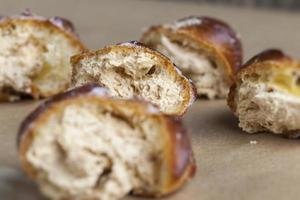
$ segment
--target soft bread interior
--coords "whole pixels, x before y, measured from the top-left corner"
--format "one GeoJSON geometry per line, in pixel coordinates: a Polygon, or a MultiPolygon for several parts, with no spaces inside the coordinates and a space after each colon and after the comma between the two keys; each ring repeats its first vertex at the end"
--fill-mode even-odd
{"type": "Polygon", "coordinates": [[[217,64],[216,59],[212,58],[204,49],[199,49],[199,47],[187,40],[180,38],[181,39],[174,38],[162,33],[158,34],[154,33],[145,38],[147,44],[159,51],[168,57],[182,70],[184,74],[192,80],[195,85],[197,89],[197,94],[200,96],[204,96],[210,99],[219,98],[225,98],[228,92],[229,87],[226,79],[224,74],[224,70],[217,64]]]}
{"type": "Polygon", "coordinates": [[[112,96],[115,96],[123,98],[130,98],[137,96],[147,100],[158,106],[160,110],[168,114],[181,113],[184,102],[186,93],[190,93],[190,88],[185,88],[176,75],[169,72],[167,68],[162,66],[166,64],[156,56],[150,53],[142,51],[129,48],[124,49],[121,46],[120,49],[111,50],[107,53],[104,53],[83,59],[74,65],[76,73],[73,77],[76,87],[88,83],[97,83],[106,87],[110,90],[112,96]]]}
{"type": "Polygon", "coordinates": [[[70,56],[76,53],[80,52],[80,48],[75,46],[66,35],[50,24],[46,25],[41,22],[26,20],[11,20],[10,22],[1,24],[0,29],[0,92],[5,88],[9,88],[18,92],[30,94],[34,91],[36,96],[49,96],[65,90],[70,83],[71,73],[70,56]]]}
{"type": "Polygon", "coordinates": [[[60,199],[71,197],[78,199],[94,199],[109,200],[118,199],[133,191],[148,193],[156,192],[154,188],[159,188],[159,172],[162,166],[163,136],[164,127],[159,123],[159,119],[136,114],[133,108],[127,107],[122,104],[118,107],[113,108],[107,103],[102,102],[98,103],[94,103],[85,99],[55,108],[60,112],[51,112],[43,122],[34,129],[34,139],[26,154],[26,158],[37,172],[37,180],[43,192],[49,197],[53,199],[60,199]]]}
{"type": "Polygon", "coordinates": [[[250,133],[262,131],[271,131],[275,133],[291,133],[300,129],[300,116],[299,112],[300,108],[300,85],[299,81],[300,77],[300,70],[291,68],[283,69],[270,68],[270,69],[258,70],[256,73],[244,76],[236,89],[236,94],[235,98],[236,106],[236,114],[239,118],[241,128],[250,133]]]}

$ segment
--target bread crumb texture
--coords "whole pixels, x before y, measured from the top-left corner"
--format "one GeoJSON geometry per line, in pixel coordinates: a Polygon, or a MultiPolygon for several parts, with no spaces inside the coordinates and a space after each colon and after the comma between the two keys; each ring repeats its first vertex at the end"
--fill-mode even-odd
{"type": "Polygon", "coordinates": [[[6,19],[0,23],[0,92],[8,88],[11,90],[22,93],[33,95],[36,97],[43,96],[49,96],[65,90],[69,86],[71,77],[71,67],[69,59],[71,55],[78,53],[82,50],[82,46],[78,45],[74,45],[74,41],[68,38],[69,36],[48,21],[40,19],[32,19],[24,17],[19,19],[18,18],[6,19]]]}
{"type": "Polygon", "coordinates": [[[300,116],[299,112],[300,108],[300,70],[296,67],[277,68],[265,66],[267,67],[262,67],[251,74],[244,74],[239,82],[235,91],[235,98],[236,109],[235,113],[238,117],[240,122],[239,125],[242,129],[250,133],[265,131],[270,131],[277,134],[293,134],[300,129],[300,116]]]}
{"type": "Polygon", "coordinates": [[[76,199],[94,199],[109,200],[118,199],[135,190],[140,191],[153,192],[154,188],[159,187],[158,182],[159,172],[162,161],[161,153],[163,145],[160,133],[162,128],[155,118],[139,117],[124,108],[117,112],[112,111],[110,107],[106,107],[86,101],[79,103],[66,105],[60,112],[53,112],[42,126],[36,128],[34,134],[36,136],[26,154],[29,163],[36,169],[38,169],[37,179],[42,190],[46,195],[52,199],[62,199],[72,197],[76,197],[76,199]]]}
{"type": "Polygon", "coordinates": [[[137,48],[122,46],[124,47],[118,47],[106,53],[101,53],[81,59],[78,63],[73,63],[75,68],[73,78],[76,87],[88,83],[97,83],[108,88],[110,91],[112,96],[128,99],[134,97],[140,97],[158,106],[161,111],[170,114],[182,114],[182,111],[190,104],[185,101],[193,102],[192,91],[190,83],[187,81],[183,84],[181,79],[185,79],[175,70],[170,72],[165,65],[169,65],[155,54],[145,51],[141,48],[137,48]]]}

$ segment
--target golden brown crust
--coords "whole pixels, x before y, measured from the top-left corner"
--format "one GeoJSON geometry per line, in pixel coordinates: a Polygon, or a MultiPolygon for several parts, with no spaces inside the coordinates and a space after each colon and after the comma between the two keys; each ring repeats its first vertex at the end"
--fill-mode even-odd
{"type": "Polygon", "coordinates": [[[234,82],[230,88],[227,99],[227,104],[229,107],[233,112],[234,114],[236,110],[235,96],[236,90],[236,82],[235,84],[234,82]]]}
{"type": "Polygon", "coordinates": [[[242,52],[242,46],[240,40],[238,36],[235,32],[229,25],[224,22],[217,19],[212,18],[208,17],[196,17],[192,16],[179,20],[173,25],[163,25],[153,26],[147,31],[143,34],[141,41],[152,46],[150,43],[146,42],[150,34],[157,33],[163,33],[167,35],[173,36],[190,41],[197,44],[202,49],[204,49],[210,53],[225,69],[229,78],[229,82],[232,83],[234,79],[235,74],[241,66],[242,62],[243,53],[242,52]],[[198,20],[198,23],[188,23],[189,20],[198,20]]]}
{"type": "Polygon", "coordinates": [[[188,135],[181,122],[173,117],[162,114],[154,107],[150,104],[136,99],[130,100],[125,100],[117,99],[113,100],[107,96],[107,91],[106,89],[93,84],[89,85],[86,85],[55,96],[43,103],[24,120],[20,127],[18,134],[17,143],[20,160],[23,168],[31,178],[35,178],[37,173],[27,161],[25,155],[35,136],[33,134],[33,130],[39,126],[43,125],[43,121],[46,120],[49,115],[54,112],[58,112],[61,107],[57,106],[61,104],[66,105],[73,101],[76,101],[81,98],[85,98],[85,101],[96,102],[102,101],[114,105],[114,101],[118,104],[120,104],[126,107],[131,107],[139,115],[153,117],[158,119],[166,126],[164,136],[162,136],[166,141],[165,143],[166,147],[164,150],[164,160],[167,164],[165,173],[162,181],[162,188],[155,194],[136,193],[139,195],[146,196],[164,196],[176,191],[189,179],[194,176],[196,167],[188,135]]]}
{"type": "Polygon", "coordinates": [[[87,49],[79,39],[77,34],[76,34],[74,26],[72,22],[66,19],[59,17],[52,17],[48,18],[40,16],[33,14],[30,12],[24,12],[20,15],[10,16],[2,16],[0,19],[0,27],[6,26],[15,23],[28,23],[34,26],[41,27],[43,26],[51,29],[54,31],[58,31],[62,33],[71,41],[74,46],[79,47],[83,51],[87,49]]]}
{"type": "Polygon", "coordinates": [[[194,101],[196,97],[196,91],[194,86],[192,82],[184,76],[183,76],[181,72],[175,65],[175,64],[170,61],[171,60],[157,51],[147,47],[142,43],[135,41],[129,41],[131,42],[120,43],[116,45],[113,45],[105,47],[96,51],[84,52],[80,54],[71,57],[71,62],[73,66],[72,83],[75,84],[77,80],[74,78],[78,72],[79,69],[76,68],[77,64],[83,59],[90,58],[97,55],[102,55],[107,53],[111,51],[120,50],[120,49],[125,52],[131,51],[133,52],[142,51],[151,54],[156,57],[165,64],[159,67],[165,67],[168,72],[169,72],[170,76],[175,77],[175,81],[178,81],[183,87],[184,99],[181,107],[174,115],[182,116],[186,112],[188,108],[194,101]]]}
{"type": "Polygon", "coordinates": [[[250,59],[244,64],[242,68],[243,70],[252,65],[253,65],[264,62],[291,62],[292,60],[292,58],[284,53],[280,50],[276,49],[268,49],[256,55],[250,59]]]}
{"type": "MultiPolygon", "coordinates": [[[[32,26],[39,27],[47,29],[49,29],[53,32],[58,32],[64,35],[65,38],[70,41],[71,45],[75,48],[77,48],[81,51],[86,51],[86,47],[85,46],[79,39],[77,34],[76,33],[73,25],[69,20],[58,17],[56,17],[46,18],[41,16],[35,15],[27,11],[27,12],[22,13],[21,15],[9,16],[1,17],[0,20],[0,27],[12,26],[28,24],[32,26]]],[[[33,98],[37,99],[51,96],[54,94],[41,94],[41,93],[38,89],[33,86],[31,86],[31,90],[32,90],[31,94],[33,98]]],[[[0,102],[3,101],[9,101],[12,99],[11,95],[7,94],[2,94],[3,98],[0,98],[0,102]]],[[[13,91],[13,93],[17,93],[19,92],[13,91]]],[[[0,93],[2,93],[1,89],[0,93]]]]}
{"type": "Polygon", "coordinates": [[[257,73],[258,70],[271,67],[280,68],[295,67],[299,68],[300,66],[299,62],[298,62],[294,60],[289,56],[284,53],[280,50],[276,49],[268,49],[254,56],[246,62],[238,72],[236,78],[236,82],[231,86],[227,100],[227,102],[231,110],[235,112],[236,108],[235,95],[237,86],[241,80],[244,76],[249,76],[253,74],[257,73]]]}
{"type": "Polygon", "coordinates": [[[195,175],[196,171],[196,166],[195,161],[192,150],[190,147],[191,146],[189,138],[186,129],[184,129],[181,121],[173,118],[169,118],[168,123],[168,127],[170,132],[175,134],[171,134],[171,148],[173,148],[171,156],[172,162],[170,170],[172,171],[172,175],[170,178],[167,189],[164,193],[167,194],[171,193],[175,191],[182,186],[182,184],[195,175]]]}
{"type": "Polygon", "coordinates": [[[295,60],[292,59],[292,58],[281,51],[276,49],[270,49],[262,52],[253,57],[247,62],[246,62],[238,72],[237,75],[237,81],[246,75],[250,75],[257,72],[257,70],[264,70],[265,67],[266,69],[270,67],[276,68],[299,67],[299,63],[295,60]]]}

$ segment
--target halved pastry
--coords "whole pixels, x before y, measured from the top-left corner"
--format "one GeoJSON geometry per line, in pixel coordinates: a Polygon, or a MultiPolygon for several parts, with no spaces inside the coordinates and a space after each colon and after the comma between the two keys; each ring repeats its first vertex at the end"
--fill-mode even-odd
{"type": "Polygon", "coordinates": [[[300,64],[285,54],[278,50],[267,50],[257,55],[248,61],[242,69],[238,72],[236,82],[231,88],[228,100],[228,104],[232,110],[239,119],[239,125],[245,132],[252,133],[264,131],[269,131],[276,134],[283,134],[291,137],[295,137],[299,136],[300,124],[300,64]]]}
{"type": "Polygon", "coordinates": [[[195,164],[188,136],[180,121],[171,117],[164,115],[151,105],[139,100],[133,100],[115,99],[107,96],[107,90],[101,87],[93,85],[86,85],[54,97],[42,104],[24,120],[20,128],[18,139],[19,154],[22,166],[29,176],[36,180],[42,192],[51,199],[75,199],[79,200],[88,199],[110,200],[119,199],[130,193],[137,195],[158,197],[166,195],[177,190],[189,179],[195,174],[195,164]]]}
{"type": "Polygon", "coordinates": [[[36,99],[53,95],[66,90],[70,85],[72,69],[70,62],[70,56],[79,53],[85,49],[84,45],[80,42],[74,31],[73,24],[69,21],[58,17],[46,18],[34,15],[28,12],[26,12],[21,15],[0,18],[0,101],[16,100],[23,96],[30,96],[36,99]]]}
{"type": "Polygon", "coordinates": [[[233,83],[235,74],[242,62],[242,48],[239,38],[232,28],[224,22],[210,17],[189,17],[179,20],[172,24],[159,25],[150,27],[142,36],[141,41],[150,47],[159,51],[170,58],[188,78],[191,78],[196,87],[198,96],[203,96],[210,99],[227,97],[229,87],[233,83]]]}
{"type": "Polygon", "coordinates": [[[182,115],[194,100],[195,95],[193,86],[187,78],[185,78],[169,59],[156,51],[150,49],[137,42],[134,41],[111,46],[92,52],[86,52],[72,57],[71,62],[73,66],[73,72],[72,81],[74,86],[80,86],[89,83],[96,83],[106,87],[110,90],[110,94],[117,97],[129,99],[135,96],[140,97],[158,106],[160,110],[168,114],[177,115],[182,115]]]}

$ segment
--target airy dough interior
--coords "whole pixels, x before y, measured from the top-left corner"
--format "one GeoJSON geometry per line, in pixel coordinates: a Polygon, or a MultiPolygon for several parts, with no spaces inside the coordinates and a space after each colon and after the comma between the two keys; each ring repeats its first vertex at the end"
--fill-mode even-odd
{"type": "Polygon", "coordinates": [[[69,60],[71,55],[79,52],[63,34],[51,27],[47,28],[42,24],[35,24],[25,20],[18,20],[5,25],[0,26],[0,91],[5,88],[9,88],[21,93],[31,93],[33,88],[48,96],[56,93],[65,89],[70,82],[71,74],[71,66],[69,60]]]}
{"type": "Polygon", "coordinates": [[[300,89],[299,81],[300,73],[293,70],[283,70],[277,71],[274,69],[272,70],[263,72],[259,75],[252,75],[244,77],[241,83],[237,89],[236,100],[237,105],[236,109],[236,113],[240,121],[240,127],[250,133],[268,130],[278,134],[300,130],[300,116],[299,112],[300,108],[300,93],[297,93],[300,89]]]}
{"type": "Polygon", "coordinates": [[[76,199],[95,199],[108,200],[119,199],[127,194],[131,191],[144,191],[152,192],[153,188],[158,187],[159,168],[161,167],[162,141],[160,132],[162,127],[157,123],[156,119],[136,116],[127,108],[118,108],[123,112],[117,113],[109,107],[95,104],[84,100],[80,103],[74,103],[67,106],[59,113],[52,113],[43,125],[39,127],[34,133],[36,136],[26,155],[29,163],[36,169],[38,169],[38,181],[43,192],[49,197],[53,199],[61,199],[71,196],[76,196],[76,199]]]}
{"type": "Polygon", "coordinates": [[[227,95],[229,87],[224,77],[224,73],[215,62],[204,53],[203,54],[199,53],[199,49],[196,49],[190,42],[186,41],[175,41],[166,35],[162,34],[153,39],[156,41],[151,43],[156,46],[153,47],[171,59],[183,72],[187,77],[191,78],[195,85],[197,89],[197,94],[200,96],[205,96],[210,99],[219,98],[225,98],[227,95]]]}
{"type": "Polygon", "coordinates": [[[124,52],[120,50],[113,50],[106,54],[95,56],[91,58],[87,58],[80,61],[75,68],[77,68],[77,74],[73,77],[76,82],[76,87],[90,82],[97,83],[109,88],[111,95],[123,98],[131,98],[135,96],[141,97],[157,105],[163,112],[172,114],[180,110],[184,99],[184,89],[181,84],[174,75],[170,75],[166,68],[159,66],[164,64],[157,57],[149,53],[145,52],[129,50],[129,52],[124,52]]]}

